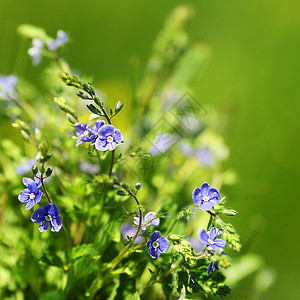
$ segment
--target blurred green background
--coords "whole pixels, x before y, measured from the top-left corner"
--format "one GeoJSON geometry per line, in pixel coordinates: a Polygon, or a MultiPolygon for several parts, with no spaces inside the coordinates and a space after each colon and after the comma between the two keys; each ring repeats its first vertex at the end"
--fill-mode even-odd
{"type": "MultiPolygon", "coordinates": [[[[296,0],[283,2],[278,0],[248,1],[154,1],[149,2],[136,0],[130,1],[72,1],[0,0],[0,74],[15,74],[25,77],[42,88],[40,77],[42,66],[33,67],[27,54],[29,42],[21,39],[16,33],[18,24],[27,23],[43,27],[54,37],[58,29],[62,29],[70,34],[72,41],[67,48],[66,58],[72,67],[94,77],[94,82],[113,100],[130,101],[132,62],[139,61],[141,73],[151,52],[152,44],[164,23],[165,19],[173,8],[181,4],[190,4],[196,11],[189,28],[191,39],[205,41],[212,49],[210,61],[205,72],[194,79],[193,94],[204,107],[214,107],[228,118],[225,138],[231,150],[231,156],[225,164],[239,174],[236,185],[224,189],[230,204],[240,212],[239,216],[233,221],[241,235],[246,251],[258,253],[264,257],[266,266],[273,267],[277,274],[277,279],[265,299],[299,299],[300,290],[298,270],[299,266],[298,249],[300,245],[296,235],[299,227],[298,214],[300,207],[295,189],[299,181],[299,144],[298,139],[300,128],[298,113],[300,108],[299,100],[300,92],[299,76],[300,64],[300,2],[296,0]]],[[[0,128],[1,138],[8,135],[1,124],[0,128]]],[[[47,63],[44,58],[42,65],[47,63]]]]}

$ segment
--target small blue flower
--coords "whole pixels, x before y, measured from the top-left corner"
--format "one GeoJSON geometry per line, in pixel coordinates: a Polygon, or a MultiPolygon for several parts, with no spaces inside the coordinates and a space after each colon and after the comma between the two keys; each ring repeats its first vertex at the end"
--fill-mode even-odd
{"type": "Polygon", "coordinates": [[[55,39],[50,40],[50,42],[48,44],[48,48],[50,51],[54,51],[58,49],[57,48],[63,45],[67,42],[69,38],[67,34],[62,30],[59,30],[57,33],[57,38],[55,39]]]}
{"type": "Polygon", "coordinates": [[[79,166],[80,170],[84,171],[85,172],[93,175],[98,173],[99,171],[99,166],[97,165],[88,163],[88,162],[83,161],[79,163],[79,166]]]}
{"type": "Polygon", "coordinates": [[[200,241],[213,248],[213,253],[219,249],[223,249],[226,245],[226,243],[223,239],[217,238],[219,236],[223,233],[220,231],[215,227],[214,227],[207,233],[203,228],[199,230],[198,236],[200,241]]]}
{"type": "Polygon", "coordinates": [[[62,225],[62,217],[59,216],[59,210],[56,204],[52,203],[48,203],[50,204],[46,204],[43,208],[39,208],[35,211],[33,213],[31,217],[31,220],[35,223],[36,223],[40,224],[39,229],[40,232],[43,232],[47,230],[49,225],[52,232],[57,232],[61,229],[62,225]]]}
{"type": "Polygon", "coordinates": [[[25,189],[19,194],[18,199],[26,204],[26,210],[28,210],[32,208],[34,204],[38,203],[40,201],[43,194],[39,189],[41,185],[41,181],[37,178],[36,177],[34,182],[31,178],[23,178],[23,182],[24,184],[27,188],[25,189]]]}
{"type": "Polygon", "coordinates": [[[98,132],[100,128],[101,127],[106,124],[105,123],[104,121],[95,121],[95,124],[93,128],[91,128],[92,124],[92,122],[88,125],[87,123],[83,123],[79,122],[75,124],[74,125],[76,132],[77,136],[72,137],[75,139],[77,139],[76,146],[80,145],[82,143],[87,143],[92,142],[92,145],[95,144],[95,141],[98,135],[98,132]]]}
{"type": "Polygon", "coordinates": [[[120,144],[122,140],[122,134],[121,134],[119,129],[115,129],[115,127],[114,126],[109,124],[109,125],[102,125],[98,131],[98,136],[95,142],[95,148],[100,151],[113,150],[117,147],[116,146],[120,144]]]}
{"type": "Polygon", "coordinates": [[[14,75],[9,75],[7,76],[0,76],[0,98],[6,100],[10,98],[15,98],[15,86],[17,85],[18,81],[18,77],[14,75]]]}
{"type": "MultiPolygon", "coordinates": [[[[121,229],[120,229],[123,240],[127,240],[129,236],[130,237],[133,237],[135,234],[137,229],[129,223],[128,222],[124,222],[126,223],[122,224],[121,229]]],[[[134,242],[138,244],[142,243],[143,239],[143,237],[139,234],[136,238],[134,242]]]]}
{"type": "MultiPolygon", "coordinates": [[[[141,229],[142,231],[146,231],[146,227],[150,225],[154,226],[158,226],[160,222],[160,220],[159,218],[155,218],[156,214],[155,212],[149,212],[145,215],[145,219],[144,217],[142,217],[142,221],[141,225],[142,225],[141,229]],[[143,224],[146,224],[144,227],[143,224]],[[153,221],[150,221],[151,219],[153,221]],[[150,222],[148,223],[149,220],[150,222]]],[[[134,217],[134,224],[138,226],[140,218],[138,217],[134,217]]]]}
{"type": "Polygon", "coordinates": [[[32,40],[32,45],[33,45],[28,51],[29,56],[33,59],[33,65],[37,65],[40,63],[42,55],[42,51],[44,47],[44,43],[41,39],[37,39],[37,38],[32,40]]]}
{"type": "Polygon", "coordinates": [[[209,275],[211,271],[211,268],[213,271],[218,270],[219,270],[218,264],[216,263],[210,262],[209,267],[208,265],[207,275],[209,275]]]}
{"type": "Polygon", "coordinates": [[[191,238],[190,236],[189,241],[196,252],[203,252],[206,247],[206,245],[207,244],[203,243],[197,239],[192,237],[191,238]]]}
{"type": "Polygon", "coordinates": [[[162,154],[166,152],[171,148],[173,139],[174,139],[173,137],[166,133],[161,133],[157,135],[156,135],[153,142],[153,145],[150,147],[149,152],[151,155],[156,156],[162,154]]]}
{"type": "Polygon", "coordinates": [[[168,251],[170,244],[169,245],[169,240],[165,237],[161,237],[161,233],[158,231],[154,231],[151,236],[149,241],[147,241],[147,245],[148,251],[151,257],[153,258],[157,258],[162,254],[160,253],[165,253],[168,251]]]}
{"type": "Polygon", "coordinates": [[[25,164],[21,165],[16,169],[16,173],[19,175],[22,175],[27,173],[31,171],[32,170],[32,166],[36,164],[36,160],[34,159],[30,159],[28,160],[27,160],[25,164]]]}
{"type": "Polygon", "coordinates": [[[204,182],[201,187],[202,188],[198,188],[194,189],[193,194],[193,200],[195,204],[199,206],[200,209],[204,211],[209,211],[213,206],[218,204],[220,201],[221,197],[219,191],[215,188],[210,188],[209,184],[205,182],[204,182]]]}
{"type": "Polygon", "coordinates": [[[200,147],[196,149],[195,150],[195,157],[200,164],[201,165],[207,168],[211,168],[214,164],[214,159],[212,150],[208,147],[200,147]]]}

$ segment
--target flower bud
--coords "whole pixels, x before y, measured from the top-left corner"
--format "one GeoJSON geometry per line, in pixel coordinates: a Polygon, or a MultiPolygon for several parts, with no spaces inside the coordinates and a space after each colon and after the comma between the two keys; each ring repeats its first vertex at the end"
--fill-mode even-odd
{"type": "Polygon", "coordinates": [[[141,184],[140,182],[136,183],[135,186],[136,190],[140,190],[142,185],[141,184]]]}

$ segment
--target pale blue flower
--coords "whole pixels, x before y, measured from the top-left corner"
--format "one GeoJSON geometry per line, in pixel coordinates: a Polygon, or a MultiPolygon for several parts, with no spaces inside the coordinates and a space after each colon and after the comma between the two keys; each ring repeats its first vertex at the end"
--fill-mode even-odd
{"type": "Polygon", "coordinates": [[[59,30],[57,33],[57,38],[55,39],[50,40],[50,42],[48,44],[48,49],[51,51],[56,51],[58,47],[62,46],[63,45],[67,42],[69,38],[67,34],[62,30],[59,30]]]}
{"type": "Polygon", "coordinates": [[[0,76],[0,98],[4,99],[15,98],[16,94],[15,92],[15,88],[18,82],[18,77],[14,75],[9,75],[7,76],[0,76]]]}
{"type": "Polygon", "coordinates": [[[32,46],[28,51],[29,56],[31,57],[33,61],[33,65],[37,65],[40,63],[42,55],[42,51],[44,47],[44,42],[40,39],[35,38],[35,39],[32,40],[32,46]]]}

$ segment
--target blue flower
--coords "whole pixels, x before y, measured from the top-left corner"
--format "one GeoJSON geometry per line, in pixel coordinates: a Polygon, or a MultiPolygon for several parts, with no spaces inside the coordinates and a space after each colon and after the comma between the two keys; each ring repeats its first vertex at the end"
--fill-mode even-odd
{"type": "Polygon", "coordinates": [[[207,244],[203,243],[197,239],[192,237],[190,237],[189,240],[190,243],[196,252],[203,252],[206,247],[206,245],[207,244]]]}
{"type": "Polygon", "coordinates": [[[50,51],[54,51],[58,49],[57,48],[63,45],[67,42],[69,38],[67,34],[62,30],[59,30],[57,33],[57,38],[54,40],[53,38],[48,44],[48,48],[50,51]]]}
{"type": "Polygon", "coordinates": [[[57,232],[61,229],[62,225],[62,217],[59,216],[59,210],[56,204],[52,203],[48,203],[50,204],[46,204],[43,208],[39,208],[35,211],[33,213],[31,217],[31,220],[35,223],[36,223],[40,224],[39,229],[40,232],[43,232],[47,230],[49,225],[52,232],[57,232]]]}
{"type": "Polygon", "coordinates": [[[204,211],[208,211],[215,205],[219,203],[221,198],[220,194],[218,190],[214,188],[210,188],[209,184],[205,182],[204,182],[201,187],[202,188],[198,188],[194,189],[193,194],[193,200],[195,204],[199,206],[200,209],[204,211]]]}
{"type": "Polygon", "coordinates": [[[79,163],[79,166],[80,170],[84,171],[85,172],[93,175],[98,173],[99,171],[99,166],[97,165],[88,163],[88,162],[83,161],[79,163]]]}
{"type": "MultiPolygon", "coordinates": [[[[137,229],[129,223],[127,222],[125,222],[121,227],[120,231],[121,231],[122,238],[125,240],[127,240],[128,237],[133,237],[135,234],[137,229]]],[[[143,239],[144,238],[140,235],[137,235],[137,236],[134,242],[138,244],[142,243],[143,239]]]]}
{"type": "Polygon", "coordinates": [[[36,164],[36,160],[34,159],[31,159],[27,160],[25,164],[21,165],[16,169],[16,173],[19,175],[22,175],[31,171],[32,167],[32,166],[36,164]]]}
{"type": "Polygon", "coordinates": [[[219,270],[218,264],[216,263],[210,262],[209,267],[208,265],[207,275],[209,275],[211,271],[211,268],[213,271],[218,270],[219,270]]]}
{"type": "Polygon", "coordinates": [[[40,63],[42,55],[42,51],[44,47],[44,43],[41,39],[37,39],[37,38],[32,40],[32,45],[33,45],[28,51],[29,56],[33,59],[33,65],[37,65],[40,63]]]}
{"type": "Polygon", "coordinates": [[[18,82],[18,77],[14,75],[10,75],[6,76],[0,76],[0,98],[6,100],[10,98],[15,98],[15,87],[18,82]]]}
{"type": "Polygon", "coordinates": [[[226,245],[226,243],[223,239],[217,238],[219,236],[223,233],[220,231],[215,227],[214,227],[207,233],[203,228],[199,230],[198,236],[200,241],[213,248],[213,253],[219,249],[223,249],[226,245]]]}
{"type": "MultiPolygon", "coordinates": [[[[150,225],[154,226],[158,226],[160,222],[160,220],[159,218],[155,218],[156,214],[155,212],[148,212],[145,216],[145,217],[146,218],[142,217],[142,221],[141,225],[142,225],[141,229],[142,231],[146,231],[146,227],[150,225]],[[143,224],[147,224],[145,225],[143,227],[143,224]],[[151,219],[153,221],[150,221],[151,219]],[[150,222],[148,223],[149,220],[150,222]]],[[[134,224],[138,226],[140,218],[138,217],[134,217],[134,224]]]]}
{"type": "Polygon", "coordinates": [[[153,142],[153,145],[150,147],[149,152],[151,155],[156,156],[164,153],[170,149],[172,145],[172,141],[174,138],[168,134],[166,133],[161,133],[157,135],[156,135],[153,142]]]}
{"type": "Polygon", "coordinates": [[[161,233],[158,231],[154,231],[151,236],[149,241],[147,241],[147,245],[148,251],[151,257],[153,258],[157,258],[162,254],[160,253],[165,253],[168,251],[170,244],[169,245],[169,240],[165,237],[161,237],[161,233]]]}
{"type": "Polygon", "coordinates": [[[211,168],[212,167],[214,163],[214,159],[212,150],[208,147],[200,147],[195,150],[195,157],[201,165],[207,168],[211,168]]]}
{"type": "Polygon", "coordinates": [[[26,210],[28,210],[32,208],[34,204],[38,203],[40,201],[43,194],[39,189],[41,185],[40,179],[36,178],[35,177],[35,181],[29,178],[23,178],[23,182],[24,184],[27,188],[25,189],[19,194],[18,199],[26,204],[26,210]]]}
{"type": "Polygon", "coordinates": [[[120,144],[122,140],[122,133],[121,135],[120,130],[117,129],[116,130],[114,126],[109,124],[109,125],[102,125],[98,131],[98,136],[95,142],[95,148],[100,151],[113,150],[117,147],[116,146],[120,144]]]}
{"type": "Polygon", "coordinates": [[[77,137],[73,137],[76,139],[77,139],[76,146],[80,145],[82,143],[87,143],[92,142],[92,144],[94,144],[97,136],[98,134],[98,130],[106,123],[103,121],[95,121],[95,125],[94,125],[93,129],[91,128],[92,124],[92,122],[88,125],[87,123],[83,123],[79,122],[75,124],[74,125],[76,131],[77,137]]]}

